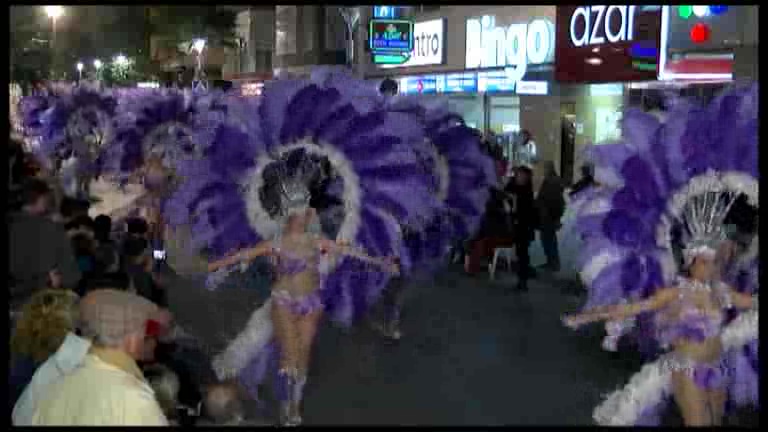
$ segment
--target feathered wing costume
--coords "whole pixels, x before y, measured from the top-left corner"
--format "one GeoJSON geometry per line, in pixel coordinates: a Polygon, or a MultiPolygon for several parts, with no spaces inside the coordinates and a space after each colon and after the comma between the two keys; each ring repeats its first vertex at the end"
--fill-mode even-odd
{"type": "MultiPolygon", "coordinates": [[[[272,211],[264,196],[271,168],[299,152],[304,157],[329,160],[332,172],[339,178],[335,185],[344,210],[335,239],[349,242],[374,257],[398,256],[400,249],[400,223],[417,225],[432,218],[435,206],[431,186],[431,173],[425,170],[412,149],[425,141],[424,128],[418,118],[409,114],[388,110],[381,96],[366,83],[344,74],[320,73],[309,79],[284,79],[268,83],[256,104],[231,98],[225,105],[246,124],[218,126],[203,158],[185,161],[178,169],[179,177],[183,179],[167,208],[171,223],[176,226],[190,225],[192,234],[191,243],[194,248],[205,248],[212,260],[230,252],[280,235],[283,220],[272,211]]],[[[321,269],[322,280],[319,294],[330,318],[347,326],[361,316],[378,297],[389,276],[351,257],[343,257],[321,269]]],[[[246,327],[213,362],[220,379],[239,377],[248,388],[255,390],[270,370],[276,370],[277,346],[273,341],[269,309],[271,300],[252,314],[246,327]]]]}
{"type": "MultiPolygon", "coordinates": [[[[707,106],[701,106],[682,100],[675,100],[664,124],[655,117],[637,110],[629,110],[623,117],[623,136],[621,142],[594,146],[591,157],[596,167],[596,180],[602,186],[580,194],[575,201],[580,206],[576,225],[584,240],[580,275],[590,291],[586,308],[636,301],[650,297],[658,288],[674,286],[680,263],[675,260],[672,230],[682,219],[693,238],[684,239],[688,259],[698,250],[696,245],[716,234],[728,208],[712,201],[705,208],[718,209],[707,213],[721,219],[705,221],[701,214],[682,213],[695,200],[704,200],[713,195],[731,197],[744,194],[751,206],[758,207],[758,94],[756,86],[738,87],[726,92],[707,106]]],[[[654,424],[670,393],[670,370],[666,365],[669,360],[667,354],[655,362],[648,364],[622,389],[611,394],[594,412],[595,421],[604,425],[654,424]]],[[[731,401],[736,404],[757,403],[757,309],[742,314],[727,325],[721,335],[726,357],[731,367],[731,379],[728,389],[731,401]]],[[[726,275],[726,281],[740,291],[757,294],[756,272],[758,265],[755,236],[753,246],[737,263],[738,269],[726,275]]],[[[607,323],[607,347],[614,345],[616,339],[634,327],[646,338],[654,338],[653,321],[640,315],[637,320],[607,323]]]]}
{"type": "Polygon", "coordinates": [[[55,97],[48,97],[44,103],[40,96],[30,99],[30,117],[47,103],[48,107],[40,115],[37,121],[31,120],[32,130],[40,133],[39,150],[45,159],[52,160],[67,155],[73,155],[77,160],[77,173],[79,177],[87,175],[98,175],[103,169],[104,151],[113,137],[113,120],[117,106],[117,100],[113,95],[85,86],[78,86],[55,97]]]}
{"type": "Polygon", "coordinates": [[[218,124],[226,121],[222,106],[218,103],[222,95],[218,92],[202,94],[189,91],[140,89],[133,91],[121,91],[118,108],[114,118],[114,136],[105,152],[105,170],[113,180],[120,184],[124,184],[138,173],[142,173],[144,189],[148,192],[132,204],[133,212],[147,208],[163,209],[166,201],[172,194],[176,184],[180,181],[177,171],[178,166],[188,160],[201,159],[212,140],[211,130],[215,130],[218,124]],[[153,173],[146,169],[151,160],[160,161],[161,168],[156,166],[153,173]]]}
{"type": "Polygon", "coordinates": [[[425,126],[427,140],[417,148],[425,166],[434,173],[433,188],[437,202],[438,210],[433,218],[421,226],[407,227],[404,238],[403,267],[406,273],[429,273],[442,263],[452,242],[466,239],[473,235],[479,227],[489,195],[490,187],[496,183],[496,175],[492,159],[482,151],[479,136],[466,126],[460,115],[450,111],[444,101],[433,104],[425,104],[414,97],[398,96],[389,101],[390,110],[417,115],[425,126]]]}

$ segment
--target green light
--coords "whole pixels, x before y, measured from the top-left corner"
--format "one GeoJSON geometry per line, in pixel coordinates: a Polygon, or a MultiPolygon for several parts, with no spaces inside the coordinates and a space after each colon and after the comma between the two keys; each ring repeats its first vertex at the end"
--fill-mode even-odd
{"type": "Polygon", "coordinates": [[[683,6],[678,6],[678,12],[679,16],[683,19],[687,19],[691,17],[693,13],[693,6],[689,5],[681,5],[683,6]]]}
{"type": "Polygon", "coordinates": [[[633,67],[638,70],[645,71],[656,71],[657,67],[658,66],[654,63],[633,62],[633,67]]]}
{"type": "Polygon", "coordinates": [[[408,60],[408,56],[398,55],[388,55],[374,54],[374,64],[403,64],[408,60]]]}

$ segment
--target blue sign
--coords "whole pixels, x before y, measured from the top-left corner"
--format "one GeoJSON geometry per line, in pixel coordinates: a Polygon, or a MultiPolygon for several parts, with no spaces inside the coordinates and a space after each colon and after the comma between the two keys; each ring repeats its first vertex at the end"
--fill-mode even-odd
{"type": "Polygon", "coordinates": [[[397,6],[374,6],[374,11],[373,18],[384,18],[393,19],[397,17],[397,6]]]}
{"type": "Polygon", "coordinates": [[[477,92],[477,74],[472,72],[468,72],[466,73],[458,73],[445,75],[445,85],[444,92],[448,93],[477,92]]]}
{"type": "Polygon", "coordinates": [[[369,45],[374,54],[388,54],[395,53],[406,54],[411,52],[413,48],[413,22],[406,20],[378,19],[372,19],[370,22],[369,39],[369,45]]]}
{"type": "Polygon", "coordinates": [[[400,81],[400,93],[409,94],[431,94],[439,92],[438,87],[444,87],[444,76],[428,75],[424,76],[419,76],[403,78],[400,81]]]}
{"type": "Polygon", "coordinates": [[[497,71],[478,72],[478,91],[483,92],[493,92],[514,91],[517,80],[509,77],[505,70],[495,70],[497,71]]]}

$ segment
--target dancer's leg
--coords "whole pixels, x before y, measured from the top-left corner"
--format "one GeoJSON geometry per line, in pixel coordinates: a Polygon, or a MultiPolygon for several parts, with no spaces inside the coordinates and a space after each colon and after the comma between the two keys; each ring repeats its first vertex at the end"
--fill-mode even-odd
{"type": "Polygon", "coordinates": [[[305,316],[298,319],[299,351],[300,358],[298,364],[298,369],[296,381],[292,398],[291,415],[292,421],[296,424],[301,424],[302,420],[301,415],[301,405],[303,398],[304,388],[307,382],[307,378],[312,349],[320,320],[322,316],[322,309],[318,309],[305,316]]]}
{"type": "Polygon", "coordinates": [[[298,318],[297,323],[299,342],[299,359],[297,364],[297,368],[300,375],[306,375],[309,365],[313,343],[317,332],[317,328],[323,313],[321,308],[310,313],[303,317],[298,318]]]}
{"type": "Polygon", "coordinates": [[[727,397],[726,391],[723,389],[715,389],[708,392],[710,413],[711,413],[713,425],[718,426],[722,425],[725,413],[725,404],[727,397]]]}
{"type": "Polygon", "coordinates": [[[674,371],[671,378],[672,380],[674,398],[679,408],[684,421],[685,426],[708,426],[712,425],[711,416],[708,407],[709,398],[706,390],[700,389],[689,375],[684,371],[674,371]]]}
{"type": "Polygon", "coordinates": [[[281,306],[275,302],[272,307],[272,318],[275,337],[280,348],[280,367],[276,391],[280,406],[280,424],[285,425],[292,425],[290,412],[292,395],[294,390],[300,355],[299,335],[295,316],[288,308],[281,306]]]}

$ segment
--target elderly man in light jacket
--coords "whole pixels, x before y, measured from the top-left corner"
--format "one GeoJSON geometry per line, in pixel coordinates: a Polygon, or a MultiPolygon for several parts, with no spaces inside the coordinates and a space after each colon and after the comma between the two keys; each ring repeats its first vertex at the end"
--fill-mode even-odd
{"type": "Polygon", "coordinates": [[[155,304],[128,292],[112,290],[96,290],[82,299],[80,305],[81,324],[84,337],[90,339],[93,343],[80,366],[51,385],[47,387],[32,415],[31,424],[37,426],[167,426],[168,422],[160,407],[153,391],[145,379],[136,362],[150,359],[155,347],[155,339],[170,320],[155,304]]]}

